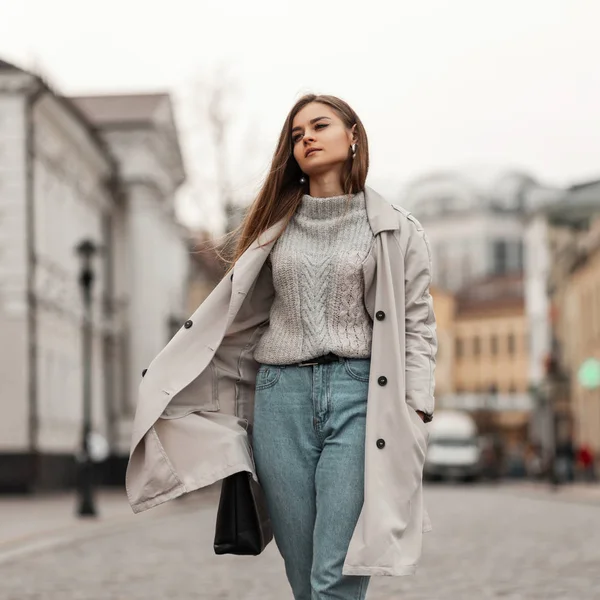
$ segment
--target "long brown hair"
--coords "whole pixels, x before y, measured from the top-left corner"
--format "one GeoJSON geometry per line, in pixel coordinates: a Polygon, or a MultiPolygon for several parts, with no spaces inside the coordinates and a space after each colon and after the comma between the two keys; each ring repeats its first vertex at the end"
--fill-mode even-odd
{"type": "Polygon", "coordinates": [[[369,156],[367,135],[363,125],[355,111],[344,101],[334,96],[309,94],[299,99],[289,113],[284,123],[266,180],[239,227],[229,235],[237,239],[231,260],[224,259],[229,263],[229,269],[263,232],[280,220],[284,220],[288,224],[298,207],[304,194],[308,192],[308,183],[301,184],[302,172],[293,154],[291,129],[295,115],[307,105],[314,102],[325,104],[335,111],[349,129],[356,124],[356,155],[353,160],[350,153],[343,169],[342,186],[345,194],[354,194],[364,189],[369,166],[369,156]]]}

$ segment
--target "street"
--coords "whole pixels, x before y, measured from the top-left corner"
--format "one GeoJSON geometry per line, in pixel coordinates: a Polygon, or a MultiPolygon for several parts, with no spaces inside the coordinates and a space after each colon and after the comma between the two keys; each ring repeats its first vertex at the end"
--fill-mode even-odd
{"type": "MultiPolygon", "coordinates": [[[[372,578],[367,600],[479,600],[494,598],[529,600],[540,599],[590,600],[600,598],[600,504],[563,501],[550,493],[524,494],[507,487],[430,485],[426,490],[426,500],[435,530],[425,535],[423,560],[416,576],[404,578],[372,578]]],[[[288,600],[292,598],[283,571],[283,563],[273,543],[261,557],[218,557],[211,551],[217,489],[172,503],[172,510],[152,519],[133,518],[118,527],[112,526],[90,537],[0,563],[0,599],[5,600],[172,600],[236,599],[243,600],[288,600]]]]}

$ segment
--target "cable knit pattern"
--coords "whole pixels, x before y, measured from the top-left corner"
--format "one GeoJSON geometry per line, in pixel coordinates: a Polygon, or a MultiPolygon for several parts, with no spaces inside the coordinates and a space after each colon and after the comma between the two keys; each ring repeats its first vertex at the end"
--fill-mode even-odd
{"type": "Polygon", "coordinates": [[[294,216],[273,248],[269,258],[272,267],[275,296],[270,315],[269,325],[256,347],[254,357],[259,362],[269,364],[289,364],[303,361],[332,352],[344,357],[367,358],[371,354],[372,322],[364,306],[364,284],[362,265],[372,246],[374,237],[367,218],[364,192],[353,196],[318,198],[305,195],[294,216]]]}

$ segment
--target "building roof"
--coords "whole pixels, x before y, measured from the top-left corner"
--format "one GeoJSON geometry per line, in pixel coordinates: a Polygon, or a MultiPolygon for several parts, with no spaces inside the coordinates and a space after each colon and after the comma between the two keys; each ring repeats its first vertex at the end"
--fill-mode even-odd
{"type": "Polygon", "coordinates": [[[113,169],[117,166],[114,159],[107,146],[87,117],[71,99],[65,96],[60,95],[41,75],[29,72],[1,59],[0,60],[0,74],[4,74],[19,73],[28,75],[39,83],[39,96],[49,94],[86,132],[91,142],[103,153],[113,169]]]}
{"type": "Polygon", "coordinates": [[[570,187],[564,197],[557,201],[542,207],[543,212],[545,213],[552,224],[560,226],[566,226],[578,229],[586,229],[591,219],[600,214],[600,180],[594,180],[592,181],[579,183],[570,187]]]}
{"type": "Polygon", "coordinates": [[[462,315],[474,313],[478,314],[511,309],[519,309],[524,308],[525,299],[524,290],[524,281],[522,272],[503,275],[492,275],[471,283],[456,294],[456,313],[462,315]]]}
{"type": "Polygon", "coordinates": [[[488,167],[481,167],[431,172],[418,178],[408,185],[401,202],[418,217],[436,217],[448,213],[482,211],[499,211],[520,212],[524,210],[526,203],[526,196],[530,190],[539,186],[536,180],[526,173],[516,169],[504,169],[488,167]]]}
{"type": "Polygon", "coordinates": [[[21,69],[13,64],[0,59],[0,71],[5,71],[26,72],[21,69]]]}
{"type": "Polygon", "coordinates": [[[570,191],[576,191],[600,186],[600,179],[594,179],[596,180],[586,181],[581,182],[571,185],[569,188],[570,191]]]}
{"type": "Polygon", "coordinates": [[[140,93],[132,94],[87,96],[69,97],[70,101],[81,111],[97,130],[135,130],[140,129],[161,131],[164,140],[168,140],[170,145],[168,150],[170,167],[179,185],[185,180],[186,175],[184,162],[171,97],[168,93],[140,93]]]}
{"type": "Polygon", "coordinates": [[[70,100],[75,103],[91,122],[100,127],[105,126],[123,124],[142,124],[152,122],[159,107],[166,101],[170,101],[169,95],[165,93],[152,94],[108,95],[70,97],[70,100]]]}

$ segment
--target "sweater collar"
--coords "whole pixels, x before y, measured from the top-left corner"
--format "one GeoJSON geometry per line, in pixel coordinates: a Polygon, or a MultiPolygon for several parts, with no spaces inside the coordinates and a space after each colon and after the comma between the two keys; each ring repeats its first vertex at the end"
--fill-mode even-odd
{"type": "MultiPolygon", "coordinates": [[[[400,229],[400,220],[397,212],[392,205],[379,194],[371,188],[366,187],[365,192],[366,210],[369,223],[375,236],[384,231],[395,231],[400,229]]],[[[257,250],[264,252],[264,260],[268,256],[278,236],[285,228],[286,223],[283,219],[278,221],[265,231],[255,240],[244,254],[238,260],[235,267],[236,271],[251,260],[257,250]]]]}
{"type": "MultiPolygon", "coordinates": [[[[370,187],[366,186],[364,191],[364,195],[367,215],[370,226],[375,236],[384,231],[395,231],[400,229],[400,222],[397,211],[393,208],[392,204],[383,198],[380,194],[370,187]]],[[[283,227],[283,223],[276,223],[270,232],[265,232],[265,239],[269,239],[273,232],[278,230],[283,227]]],[[[343,196],[344,200],[348,196],[343,196]]]]}
{"type": "Polygon", "coordinates": [[[335,218],[343,216],[357,210],[365,210],[365,197],[363,191],[353,195],[344,195],[320,198],[305,194],[302,198],[296,214],[301,217],[313,220],[323,220],[335,218]]]}

